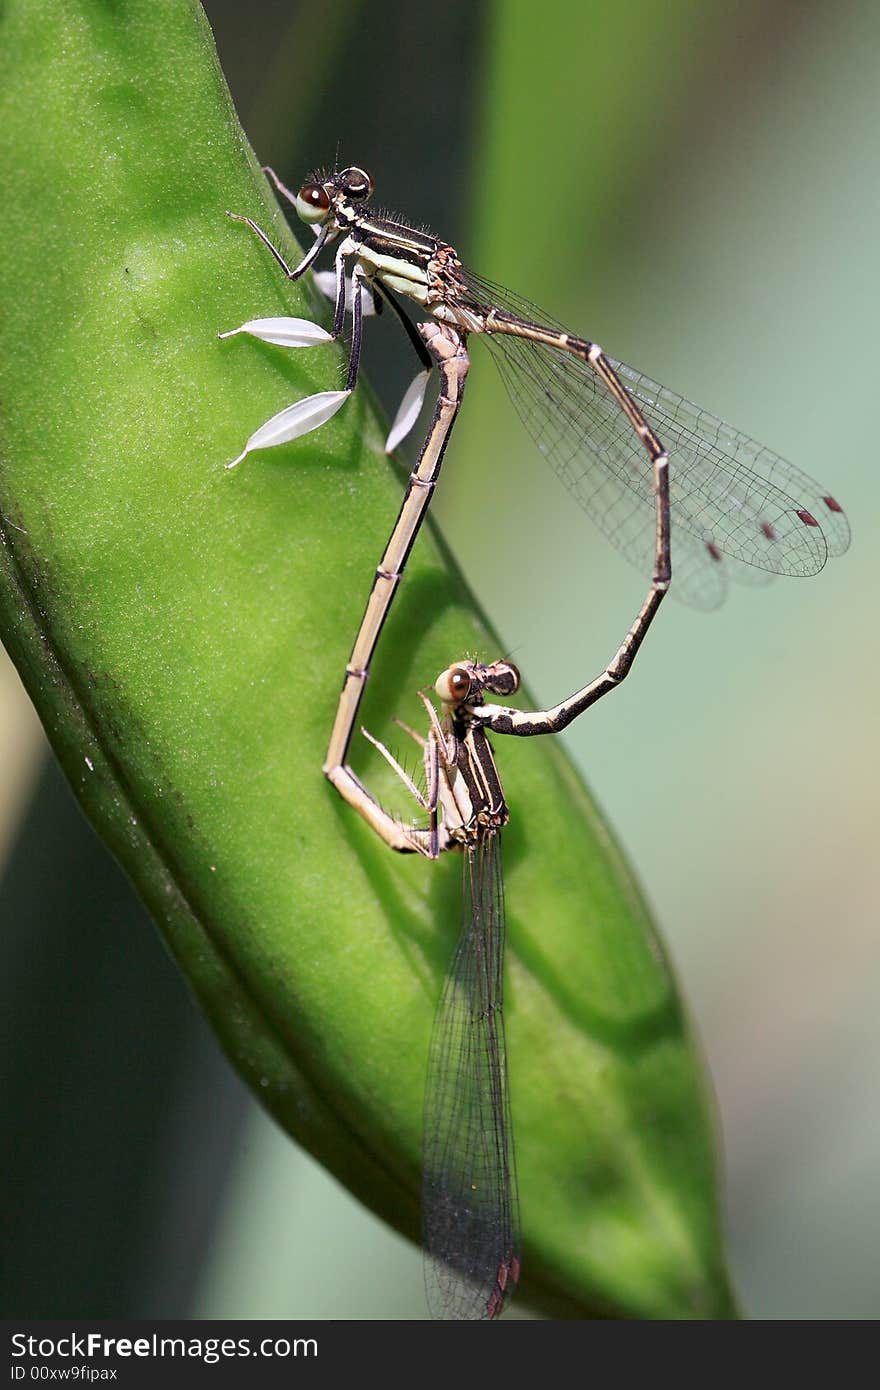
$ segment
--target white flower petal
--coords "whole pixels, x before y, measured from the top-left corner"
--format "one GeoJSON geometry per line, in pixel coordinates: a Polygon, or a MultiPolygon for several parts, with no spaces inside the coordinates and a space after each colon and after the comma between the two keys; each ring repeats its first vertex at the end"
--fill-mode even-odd
{"type": "MultiPolygon", "coordinates": [[[[335,302],[336,294],[336,275],[334,271],[319,271],[314,273],[314,280],[319,290],[329,299],[335,302]]],[[[367,317],[376,313],[372,292],[362,285],[361,292],[362,316],[367,317]]],[[[353,298],[352,278],[348,277],[346,281],[346,307],[348,312],[352,312],[353,298]]]]}
{"type": "Polygon", "coordinates": [[[411,383],[402,400],[386,442],[385,449],[386,454],[390,454],[411,431],[417,420],[423,404],[430,372],[425,370],[418,374],[411,383]]]}
{"type": "Polygon", "coordinates": [[[326,271],[316,271],[313,275],[314,281],[318,289],[330,300],[335,300],[336,292],[336,282],[337,278],[334,271],[324,270],[326,271]]]}
{"type": "Polygon", "coordinates": [[[306,347],[332,341],[332,336],[319,325],[305,319],[282,317],[254,319],[245,323],[238,328],[218,335],[221,339],[244,333],[269,343],[290,347],[306,347]]]}
{"type": "Polygon", "coordinates": [[[330,392],[321,392],[293,404],[272,417],[249,438],[241,455],[225,466],[228,470],[234,467],[253,451],[273,447],[296,439],[318,428],[332,418],[350,396],[349,390],[330,392]]]}
{"type": "MultiPolygon", "coordinates": [[[[372,291],[366,286],[361,283],[361,299],[362,317],[374,316],[376,313],[375,303],[372,291]]],[[[353,293],[351,280],[349,280],[347,291],[347,301],[350,311],[353,303],[353,293]]]]}

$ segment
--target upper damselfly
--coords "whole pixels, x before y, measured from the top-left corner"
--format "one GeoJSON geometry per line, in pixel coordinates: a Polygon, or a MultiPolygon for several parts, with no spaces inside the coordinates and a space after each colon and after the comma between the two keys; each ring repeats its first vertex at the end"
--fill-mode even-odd
{"type": "Polygon", "coordinates": [[[477,335],[487,344],[526,428],[576,499],[621,552],[654,580],[630,636],[630,661],[670,583],[669,550],[660,548],[661,512],[667,505],[675,532],[675,592],[683,601],[708,609],[722,601],[729,579],[757,582],[777,574],[808,576],[820,571],[829,555],[841,555],[849,543],[849,524],[836,498],[802,471],[725,423],[604,353],[598,345],[568,332],[534,304],[466,270],[451,245],[400,221],[368,210],[374,182],[366,170],[355,167],[311,176],[295,194],[269,169],[272,184],[316,234],[312,247],[293,270],[254,219],[230,213],[253,229],[292,282],[300,278],[325,248],[339,239],[331,288],[335,306],[331,333],[306,320],[287,318],[252,319],[223,337],[242,332],[283,346],[310,346],[340,338],[349,305],[353,329],[345,389],[321,392],[287,407],[252,434],[233,466],[252,451],[288,442],[325,423],[342,407],[357,383],[364,314],[387,305],[397,314],[423,366],[406,393],[387,441],[390,452],[417,421],[431,369],[439,368],[440,389],[432,420],[377,573],[348,665],[323,770],[346,799],[358,804],[362,790],[346,759],[373,652],[438,478],[443,455],[460,406],[469,363],[468,338],[477,335]],[[412,301],[431,318],[415,327],[401,308],[400,297],[412,301]]]}

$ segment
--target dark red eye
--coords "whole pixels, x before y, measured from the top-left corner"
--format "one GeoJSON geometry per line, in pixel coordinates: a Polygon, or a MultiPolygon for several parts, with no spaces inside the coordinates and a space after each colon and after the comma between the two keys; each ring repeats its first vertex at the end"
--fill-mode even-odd
{"type": "Polygon", "coordinates": [[[443,702],[448,705],[457,705],[467,700],[471,693],[473,686],[472,678],[468,669],[464,667],[453,666],[440,673],[435,684],[435,691],[443,702]]]}
{"type": "Polygon", "coordinates": [[[324,212],[328,211],[331,205],[331,200],[323,185],[315,183],[313,184],[304,184],[299,191],[298,198],[307,206],[315,211],[324,212]]]}
{"type": "Polygon", "coordinates": [[[470,692],[471,680],[467,672],[460,668],[454,668],[448,674],[448,685],[451,696],[457,702],[463,701],[470,692]]]}

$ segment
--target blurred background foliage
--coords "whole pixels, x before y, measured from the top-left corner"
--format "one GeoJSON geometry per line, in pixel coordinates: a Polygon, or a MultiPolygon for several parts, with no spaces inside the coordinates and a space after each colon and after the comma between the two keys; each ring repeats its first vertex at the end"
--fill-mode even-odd
{"type": "MultiPolygon", "coordinates": [[[[212,0],[205,5],[241,118],[259,155],[292,181],[336,155],[372,169],[379,199],[452,241],[475,268],[542,302],[557,317],[801,463],[841,496],[854,522],[854,550],[815,581],[738,592],[711,618],[668,604],[626,690],[565,736],[649,891],[705,1046],[716,1088],[726,1156],[728,1229],[735,1281],[747,1313],[760,1318],[876,1318],[875,1253],[880,1242],[878,1057],[880,973],[875,862],[877,649],[872,620],[878,479],[873,453],[878,152],[880,11],[870,2],[601,4],[588,0],[450,0],[440,9],[397,1],[212,0]]],[[[13,672],[0,666],[0,899],[4,1044],[0,1103],[9,1249],[0,1296],[6,1316],[422,1317],[420,1254],[363,1209],[262,1115],[220,1055],[130,888],[73,805],[13,672]]],[[[575,511],[533,452],[478,346],[453,462],[437,498],[444,531],[479,597],[542,700],[554,700],[603,666],[642,595],[643,584],[575,511]],[[487,570],[479,526],[489,512],[497,541],[487,570]],[[470,508],[473,477],[480,477],[481,506],[470,508]]],[[[367,373],[391,406],[411,366],[392,333],[370,334],[367,373]]]]}

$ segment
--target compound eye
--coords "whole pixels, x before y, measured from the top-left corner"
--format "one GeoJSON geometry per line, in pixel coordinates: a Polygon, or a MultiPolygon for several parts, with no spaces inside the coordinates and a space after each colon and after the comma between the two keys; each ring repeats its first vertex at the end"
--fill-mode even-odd
{"type": "Polygon", "coordinates": [[[372,194],[374,185],[372,177],[364,170],[356,166],[352,166],[342,171],[339,176],[339,183],[346,194],[352,201],[366,201],[372,194]]]}
{"type": "Polygon", "coordinates": [[[319,183],[306,183],[300,188],[295,201],[295,207],[298,215],[305,223],[317,223],[325,220],[331,208],[331,199],[325,187],[319,183]]]}
{"type": "Polygon", "coordinates": [[[443,702],[454,704],[461,704],[470,694],[472,682],[470,674],[464,669],[460,667],[453,667],[446,670],[439,676],[435,685],[435,690],[443,702]]]}

